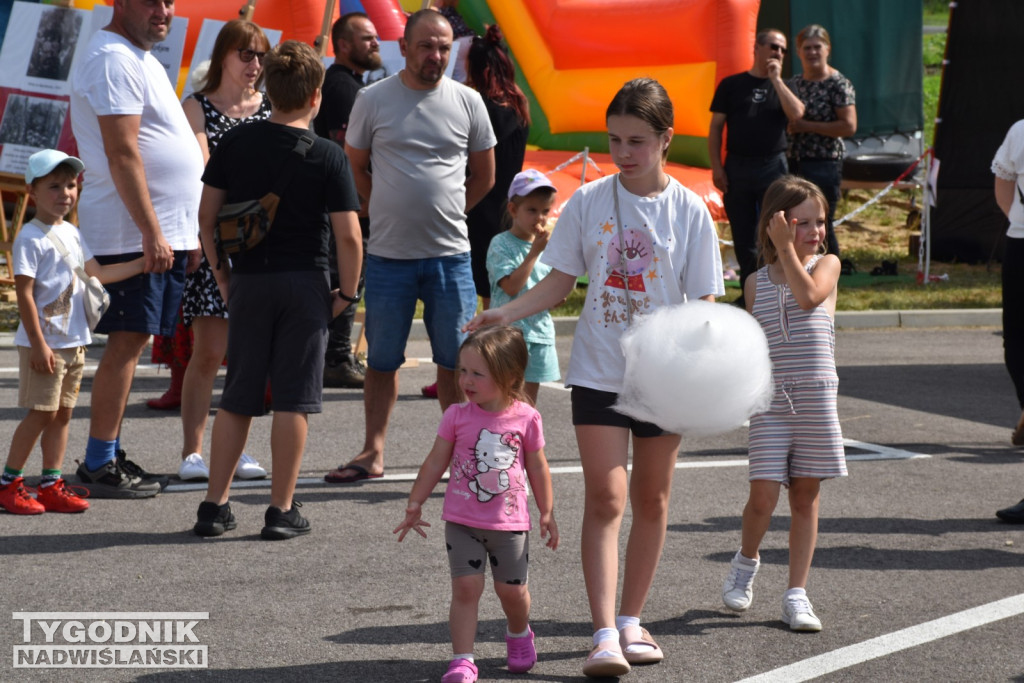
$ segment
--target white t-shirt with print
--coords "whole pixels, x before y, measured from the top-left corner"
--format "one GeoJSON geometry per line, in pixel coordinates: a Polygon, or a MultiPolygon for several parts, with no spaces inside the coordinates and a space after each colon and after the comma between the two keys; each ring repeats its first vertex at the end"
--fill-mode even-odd
{"type": "Polygon", "coordinates": [[[586,298],[576,329],[565,384],[620,393],[626,364],[619,340],[628,327],[625,286],[628,282],[634,320],[662,306],[681,303],[708,295],[723,296],[724,287],[717,231],[708,209],[697,195],[670,176],[667,188],[656,197],[641,197],[631,194],[615,181],[618,176],[609,176],[580,187],[572,196],[558,220],[541,260],[555,269],[574,276],[588,274],[589,282],[586,298]],[[619,239],[613,193],[618,189],[626,259],[625,273],[621,272],[619,239]]]}
{"type": "Polygon", "coordinates": [[[71,74],[70,110],[72,127],[85,168],[83,188],[79,204],[79,222],[84,240],[96,254],[105,255],[142,252],[142,235],[125,207],[113,183],[99,127],[98,116],[115,115],[141,116],[138,143],[152,205],[164,237],[174,250],[198,249],[198,207],[202,186],[203,159],[197,141],[163,67],[153,55],[133,45],[120,35],[102,29],[95,33],[83,55],[77,59],[71,74]]]}
{"type": "MultiPolygon", "coordinates": [[[[80,240],[78,229],[67,221],[55,226],[46,226],[35,219],[22,226],[13,243],[14,274],[34,278],[33,291],[40,326],[47,345],[52,349],[71,348],[88,345],[92,341],[83,303],[84,285],[71,267],[64,260],[54,244],[46,235],[47,228],[53,231],[68,251],[71,259],[81,265],[94,256],[80,240]]],[[[23,323],[18,326],[14,344],[25,347],[32,347],[23,323]]]]}

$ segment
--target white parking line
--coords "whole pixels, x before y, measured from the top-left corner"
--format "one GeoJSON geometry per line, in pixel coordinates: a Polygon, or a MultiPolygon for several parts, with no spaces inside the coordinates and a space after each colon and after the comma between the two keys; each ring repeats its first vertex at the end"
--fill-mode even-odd
{"type": "MultiPolygon", "coordinates": [[[[166,366],[148,363],[139,363],[136,368],[137,374],[164,374],[168,373],[166,366]]],[[[19,371],[19,367],[0,367],[0,374],[17,374],[19,371]]],[[[97,368],[97,364],[86,364],[84,367],[84,372],[89,373],[94,373],[97,368]]],[[[218,370],[222,374],[226,371],[223,367],[218,370]]]]}
{"type": "MultiPolygon", "coordinates": [[[[847,460],[865,461],[880,460],[931,458],[931,456],[864,442],[846,439],[843,443],[869,453],[847,455],[847,460]]],[[[749,462],[745,459],[730,459],[728,460],[693,460],[677,462],[676,469],[705,469],[729,467],[746,467],[749,462]]],[[[207,486],[205,482],[189,483],[169,484],[164,491],[169,492],[177,492],[205,490],[207,486]]],[[[270,486],[270,478],[263,480],[234,481],[231,488],[266,488],[270,486]]],[[[410,473],[387,474],[383,477],[371,480],[381,482],[415,481],[416,473],[410,473]]],[[[582,467],[578,465],[549,467],[552,474],[582,474],[582,467]]],[[[319,486],[327,483],[321,478],[307,478],[298,479],[297,486],[319,486]]],[[[447,480],[447,472],[441,480],[447,480]]]]}
{"type": "Polygon", "coordinates": [[[874,659],[930,642],[1000,620],[1024,613],[1024,594],[1017,595],[874,638],[745,679],[738,683],[795,683],[812,679],[874,659]]]}

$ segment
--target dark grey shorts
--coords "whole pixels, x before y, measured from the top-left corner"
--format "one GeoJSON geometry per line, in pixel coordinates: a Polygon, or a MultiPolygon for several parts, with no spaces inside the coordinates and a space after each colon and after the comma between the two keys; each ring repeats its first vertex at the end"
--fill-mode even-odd
{"type": "Polygon", "coordinates": [[[231,275],[229,297],[228,369],[220,407],[242,415],[257,416],[265,413],[264,399],[267,380],[270,380],[273,410],[306,413],[321,413],[324,359],[331,308],[327,271],[299,271],[293,272],[231,275]]]}
{"type": "Polygon", "coordinates": [[[489,557],[494,581],[516,585],[526,585],[528,576],[529,531],[500,531],[474,528],[452,522],[446,522],[445,535],[452,578],[483,574],[489,557]]]}

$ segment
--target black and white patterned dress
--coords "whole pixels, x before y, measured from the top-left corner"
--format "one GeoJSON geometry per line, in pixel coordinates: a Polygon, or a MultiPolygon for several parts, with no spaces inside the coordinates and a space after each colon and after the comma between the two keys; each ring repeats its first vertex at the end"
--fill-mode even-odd
{"type": "MultiPolygon", "coordinates": [[[[185,326],[189,326],[196,317],[228,317],[226,305],[222,298],[211,268],[204,254],[197,270],[187,276],[183,299],[183,318],[185,326]]],[[[263,120],[269,118],[271,111],[269,99],[264,95],[259,109],[252,115],[242,118],[231,118],[217,111],[205,95],[194,92],[191,97],[195,98],[201,105],[204,116],[208,147],[211,154],[224,134],[229,130],[240,124],[263,120]]]]}

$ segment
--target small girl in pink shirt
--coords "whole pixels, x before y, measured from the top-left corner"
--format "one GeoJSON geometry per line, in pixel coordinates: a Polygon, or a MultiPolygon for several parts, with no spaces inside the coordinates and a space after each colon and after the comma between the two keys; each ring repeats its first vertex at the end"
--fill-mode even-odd
{"type": "Polygon", "coordinates": [[[452,602],[449,618],[454,654],[441,683],[473,683],[478,674],[473,655],[479,600],[483,592],[485,567],[490,563],[495,587],[508,621],[506,639],[509,672],[520,673],[530,670],[537,659],[533,633],[528,624],[530,597],[527,585],[530,518],[527,503],[527,478],[540,513],[539,524],[541,537],[552,550],[558,546],[559,534],[553,515],[552,485],[545,455],[541,416],[526,400],[523,389],[528,353],[521,331],[513,327],[488,327],[471,334],[459,349],[458,385],[466,401],[446,409],[433,447],[419,471],[409,498],[404,521],[394,530],[401,542],[411,529],[426,538],[421,507],[450,465],[450,473],[442,515],[452,579],[452,602]]]}

